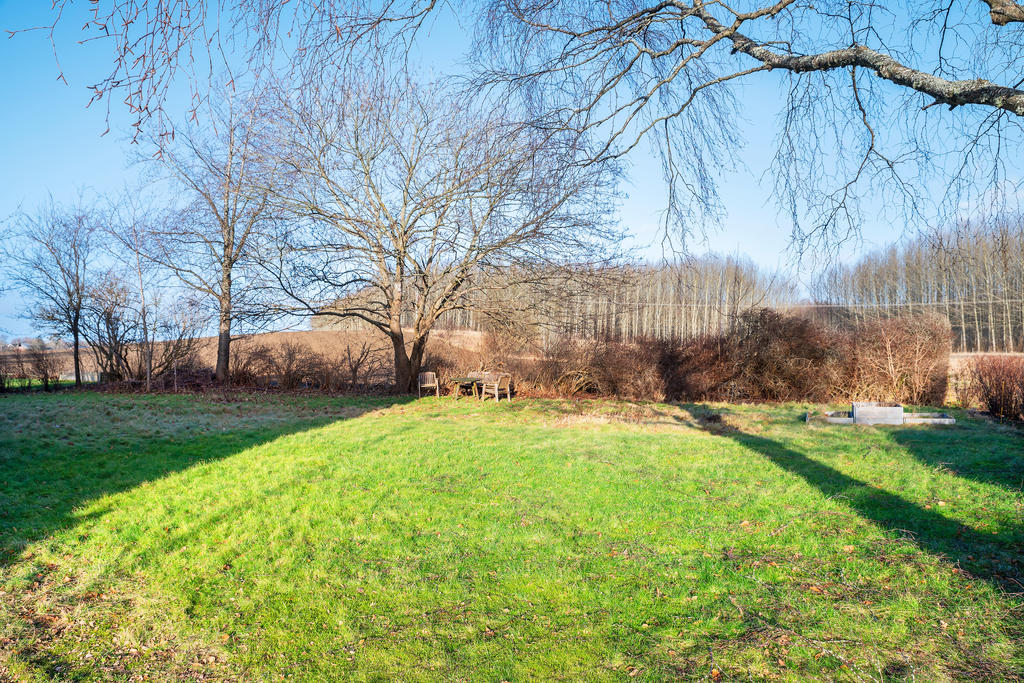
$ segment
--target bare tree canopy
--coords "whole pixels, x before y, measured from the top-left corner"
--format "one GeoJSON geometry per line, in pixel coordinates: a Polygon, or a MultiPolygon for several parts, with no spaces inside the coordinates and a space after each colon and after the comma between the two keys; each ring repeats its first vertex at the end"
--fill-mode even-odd
{"type": "Polygon", "coordinates": [[[95,209],[82,201],[72,207],[63,207],[52,199],[35,213],[22,213],[16,216],[4,243],[0,244],[0,252],[7,281],[20,290],[30,302],[28,316],[55,336],[67,335],[72,339],[75,385],[81,387],[81,367],[80,354],[84,313],[91,281],[98,223],[95,209]]]}
{"type": "Polygon", "coordinates": [[[276,197],[282,208],[281,232],[268,243],[263,263],[289,301],[284,310],[303,315],[315,314],[357,318],[389,337],[395,352],[396,385],[401,392],[411,388],[431,329],[443,314],[466,307],[487,288],[510,286],[516,277],[530,278],[538,270],[600,257],[615,234],[605,224],[615,192],[611,166],[560,165],[573,152],[562,147],[573,144],[511,123],[488,111],[480,111],[444,93],[401,79],[397,84],[359,78],[329,90],[295,92],[282,98],[278,139],[271,140],[287,178],[287,190],[276,197]],[[411,331],[402,327],[411,311],[411,331]]]}
{"type": "Polygon", "coordinates": [[[185,201],[165,218],[162,225],[153,227],[147,257],[172,273],[189,289],[215,305],[218,322],[218,346],[215,376],[218,382],[228,382],[232,334],[238,332],[238,324],[252,311],[247,297],[249,278],[253,271],[251,257],[260,227],[270,219],[271,205],[268,196],[275,179],[255,141],[265,132],[257,120],[255,101],[229,98],[213,109],[211,117],[199,116],[199,123],[179,129],[173,139],[158,140],[159,152],[153,163],[171,179],[171,185],[185,201]]]}
{"type": "MultiPolygon", "coordinates": [[[[177,72],[188,70],[195,85],[199,70],[227,60],[226,46],[249,67],[260,68],[284,51],[292,62],[313,61],[327,77],[353,63],[353,54],[407,49],[429,20],[447,11],[477,26],[473,60],[477,85],[504,86],[538,125],[586,134],[594,160],[622,155],[645,139],[658,149],[669,185],[669,222],[687,231],[721,217],[723,209],[716,189],[720,171],[743,161],[737,120],[759,105],[740,86],[761,78],[784,93],[777,151],[771,170],[780,207],[793,218],[795,240],[840,239],[856,230],[864,219],[864,201],[894,207],[904,216],[935,221],[950,218],[965,201],[1003,201],[1018,194],[1020,170],[1015,167],[1024,110],[1024,5],[1012,0],[915,1],[902,2],[842,0],[721,3],[702,0],[608,0],[493,0],[453,5],[432,0],[294,0],[194,0],[158,6],[138,0],[96,2],[86,31],[113,41],[113,69],[94,86],[97,97],[120,92],[141,123],[158,114],[177,72]]],[[[57,19],[70,3],[56,0],[57,19]]]]}

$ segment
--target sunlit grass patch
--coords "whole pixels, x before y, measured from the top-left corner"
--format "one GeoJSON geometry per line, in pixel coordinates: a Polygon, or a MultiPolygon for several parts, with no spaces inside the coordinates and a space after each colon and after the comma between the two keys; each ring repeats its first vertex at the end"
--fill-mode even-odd
{"type": "Polygon", "coordinates": [[[3,619],[0,661],[16,677],[127,678],[142,671],[163,679],[183,676],[498,680],[709,677],[713,665],[726,678],[1008,678],[1021,670],[1021,599],[1008,593],[1022,571],[1022,436],[964,416],[955,428],[858,428],[803,424],[804,406],[682,406],[594,401],[399,401],[278,396],[217,401],[196,397],[82,396],[21,396],[0,402],[0,549],[3,619]]]}

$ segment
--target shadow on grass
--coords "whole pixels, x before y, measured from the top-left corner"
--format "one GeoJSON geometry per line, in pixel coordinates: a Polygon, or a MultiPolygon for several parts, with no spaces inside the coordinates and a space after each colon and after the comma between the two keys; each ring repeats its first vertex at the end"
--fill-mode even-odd
{"type": "MultiPolygon", "coordinates": [[[[839,499],[864,518],[887,530],[898,533],[908,538],[923,550],[960,566],[975,575],[1010,593],[1024,593],[1024,528],[1018,526],[1000,533],[985,533],[838,471],[774,440],[730,428],[722,429],[719,422],[703,417],[697,423],[714,433],[733,440],[746,448],[763,456],[782,469],[800,477],[827,497],[839,499]]],[[[905,444],[913,452],[918,439],[904,438],[905,444]]]]}
{"type": "MultiPolygon", "coordinates": [[[[52,396],[40,395],[5,400],[4,411],[26,410],[28,428],[0,430],[0,567],[14,563],[27,545],[84,521],[73,512],[93,499],[127,490],[203,462],[216,461],[289,434],[299,432],[411,400],[403,396],[384,399],[343,401],[341,410],[325,410],[319,413],[296,411],[283,403],[280,411],[266,414],[266,419],[251,415],[236,429],[231,429],[231,415],[224,414],[222,423],[208,423],[205,433],[192,436],[159,434],[150,438],[138,436],[153,422],[175,408],[157,402],[151,406],[132,398],[132,420],[120,428],[111,425],[104,412],[109,403],[94,396],[51,404],[52,396]],[[39,423],[53,426],[44,436],[39,428],[39,423]]],[[[201,401],[205,399],[182,397],[181,401],[201,401]]]]}
{"type": "Polygon", "coordinates": [[[956,426],[939,430],[917,429],[893,429],[892,439],[905,448],[924,464],[945,469],[958,476],[983,483],[1001,486],[1017,493],[1024,492],[1024,429],[991,425],[984,441],[978,438],[976,429],[967,425],[957,424],[956,426]]]}

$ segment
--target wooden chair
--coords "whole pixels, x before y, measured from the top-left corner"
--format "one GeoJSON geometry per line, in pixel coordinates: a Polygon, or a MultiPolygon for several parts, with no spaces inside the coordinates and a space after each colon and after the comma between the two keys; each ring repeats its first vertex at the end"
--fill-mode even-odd
{"type": "Polygon", "coordinates": [[[423,372],[418,375],[418,393],[419,397],[422,397],[422,390],[425,389],[429,390],[433,389],[438,397],[440,396],[440,387],[436,372],[423,372]]]}
{"type": "Polygon", "coordinates": [[[500,397],[503,392],[509,401],[511,401],[511,375],[507,373],[490,373],[482,381],[480,386],[481,398],[482,400],[490,395],[494,395],[496,402],[500,402],[500,397]]]}

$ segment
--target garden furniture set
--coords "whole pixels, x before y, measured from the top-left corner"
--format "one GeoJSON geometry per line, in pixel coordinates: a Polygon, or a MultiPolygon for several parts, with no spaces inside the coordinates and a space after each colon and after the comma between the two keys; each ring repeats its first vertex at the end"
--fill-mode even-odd
{"type": "MultiPolygon", "coordinates": [[[[451,387],[451,394],[456,401],[465,391],[475,398],[483,399],[493,396],[498,403],[503,395],[511,402],[511,374],[498,372],[476,372],[462,376],[450,378],[448,382],[451,387]]],[[[435,372],[424,372],[419,375],[419,387],[421,397],[423,389],[432,390],[438,397],[440,393],[440,382],[435,372]]]]}

